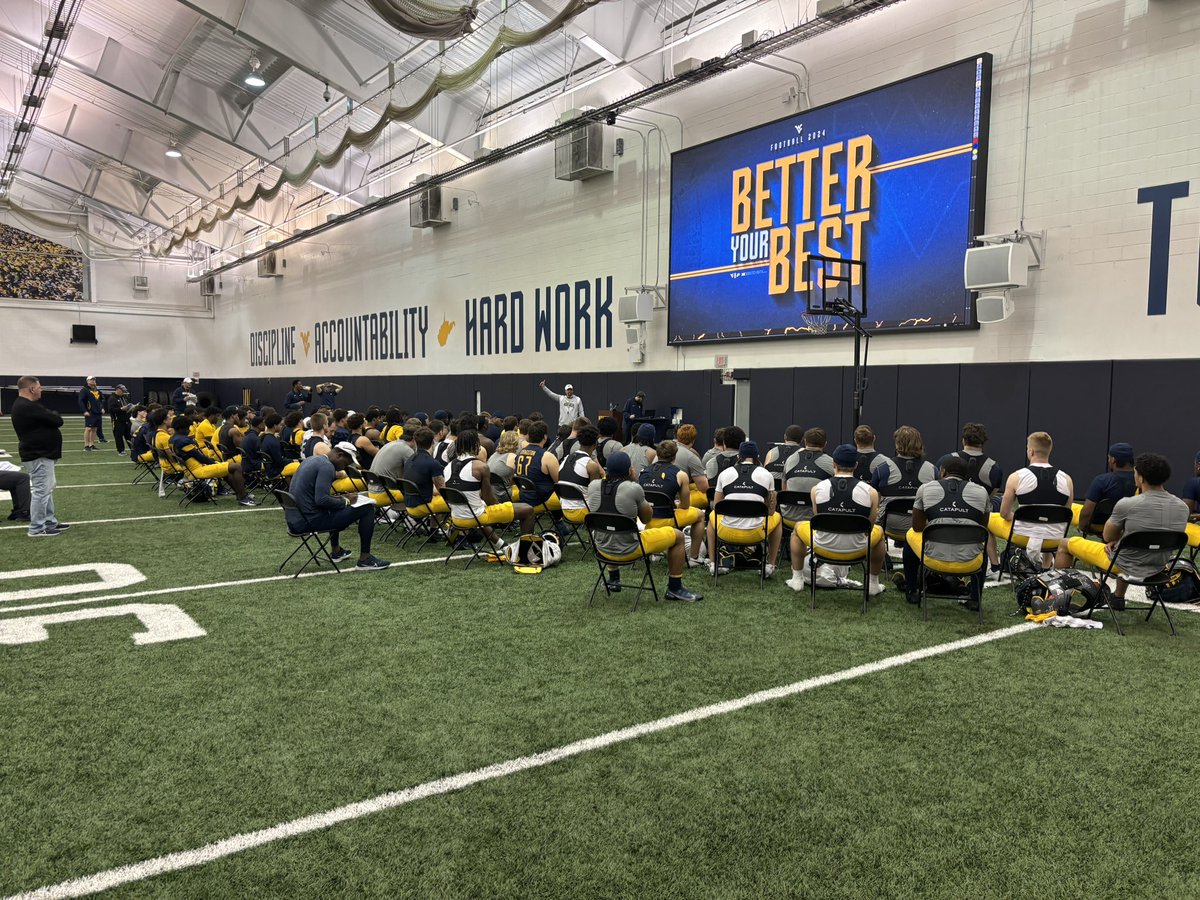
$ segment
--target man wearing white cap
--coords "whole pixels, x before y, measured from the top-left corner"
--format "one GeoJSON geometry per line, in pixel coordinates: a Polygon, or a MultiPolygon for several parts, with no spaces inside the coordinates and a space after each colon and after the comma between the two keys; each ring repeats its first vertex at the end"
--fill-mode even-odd
{"type": "Polygon", "coordinates": [[[195,396],[192,392],[194,381],[190,378],[184,378],[181,383],[173,392],[171,396],[171,404],[176,414],[183,414],[186,410],[189,403],[195,404],[195,396]]]}
{"type": "Polygon", "coordinates": [[[565,384],[564,395],[559,395],[546,386],[544,379],[539,384],[544,393],[549,397],[557,401],[559,410],[558,425],[572,426],[576,419],[586,416],[581,399],[575,395],[572,383],[565,384]]]}

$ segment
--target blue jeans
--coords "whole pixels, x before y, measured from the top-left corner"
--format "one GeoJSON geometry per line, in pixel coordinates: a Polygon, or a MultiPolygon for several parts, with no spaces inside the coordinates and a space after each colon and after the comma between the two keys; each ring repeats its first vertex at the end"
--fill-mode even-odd
{"type": "Polygon", "coordinates": [[[42,531],[49,527],[55,527],[58,523],[55,513],[52,491],[56,485],[55,468],[55,460],[40,458],[25,463],[30,479],[30,534],[42,531]]]}

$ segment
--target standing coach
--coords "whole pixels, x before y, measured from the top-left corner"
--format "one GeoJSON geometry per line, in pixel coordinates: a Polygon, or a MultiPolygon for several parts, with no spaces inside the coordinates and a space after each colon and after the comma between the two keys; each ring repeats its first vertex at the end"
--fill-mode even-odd
{"type": "Polygon", "coordinates": [[[574,394],[573,384],[565,384],[564,395],[559,395],[546,386],[544,379],[539,384],[544,393],[558,403],[559,410],[558,425],[572,426],[575,420],[585,416],[582,400],[574,394]]]}
{"type": "Polygon", "coordinates": [[[62,415],[41,404],[42,385],[36,376],[22,376],[18,381],[18,398],[14,401],[10,413],[11,421],[19,442],[19,456],[26,466],[30,479],[30,519],[28,537],[56,536],[71,526],[56,520],[52,493],[55,486],[55,462],[62,457],[62,415]]]}

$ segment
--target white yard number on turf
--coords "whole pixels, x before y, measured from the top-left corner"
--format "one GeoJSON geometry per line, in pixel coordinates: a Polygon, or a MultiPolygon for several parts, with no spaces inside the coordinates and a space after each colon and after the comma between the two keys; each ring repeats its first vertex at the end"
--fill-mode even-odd
{"type": "Polygon", "coordinates": [[[132,635],[134,643],[140,645],[159,643],[206,636],[206,632],[192,619],[177,606],[166,604],[127,604],[122,606],[94,608],[0,620],[0,645],[12,645],[32,643],[48,640],[49,636],[46,625],[132,615],[138,618],[146,630],[132,635]]]}
{"type": "MultiPolygon", "coordinates": [[[[123,605],[81,609],[0,619],[0,645],[16,645],[40,642],[49,639],[48,626],[80,621],[129,616],[135,616],[146,630],[131,635],[135,644],[142,645],[202,637],[208,633],[179,607],[172,604],[128,603],[123,605]]],[[[4,604],[46,597],[115,590],[143,582],[147,577],[133,566],[125,563],[88,563],[47,568],[0,572],[0,581],[24,579],[47,578],[68,582],[51,586],[0,592],[0,616],[5,612],[4,604]],[[71,577],[83,573],[94,573],[100,581],[80,581],[71,577]]],[[[42,606],[53,606],[62,604],[49,603],[42,606]]]]}
{"type": "Polygon", "coordinates": [[[72,584],[51,586],[0,593],[0,603],[4,603],[67,594],[112,590],[136,584],[146,580],[145,576],[133,566],[125,563],[96,563],[92,564],[80,564],[49,568],[0,572],[0,580],[16,580],[94,572],[101,580],[72,584]]]}

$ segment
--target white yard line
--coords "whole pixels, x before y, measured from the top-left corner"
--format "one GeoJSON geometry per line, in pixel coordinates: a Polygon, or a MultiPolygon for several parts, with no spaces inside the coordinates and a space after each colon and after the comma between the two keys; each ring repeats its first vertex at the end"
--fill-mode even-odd
{"type": "Polygon", "coordinates": [[[1011,637],[1041,627],[1031,622],[885,658],[881,660],[693,709],[546,750],[384,794],[254,831],[235,835],[192,850],[180,851],[37,889],[12,898],[63,898],[81,896],[204,864],[252,849],[432,797],[459,791],[479,783],[506,777],[650,735],[927,659],[1011,637]]]}
{"type": "MultiPolygon", "coordinates": [[[[201,512],[186,512],[156,515],[147,515],[130,517],[77,521],[70,521],[70,525],[89,525],[152,521],[164,519],[183,518],[188,518],[267,511],[280,511],[279,507],[273,504],[269,506],[247,507],[240,507],[236,509],[201,512]]],[[[9,530],[28,530],[28,524],[13,526],[0,526],[0,531],[9,530]]]]}
{"type": "MultiPolygon", "coordinates": [[[[15,607],[0,607],[0,614],[93,603],[187,592],[205,591],[209,589],[224,588],[339,574],[330,568],[302,573],[297,576],[285,574],[214,583],[163,588],[80,598],[69,600],[26,605],[15,607]]],[[[440,557],[392,562],[389,569],[444,561],[445,557],[440,557]]],[[[389,570],[360,570],[355,567],[356,556],[340,564],[342,575],[354,572],[369,573],[389,570]]],[[[60,594],[86,590],[88,586],[63,588],[60,594]]]]}

